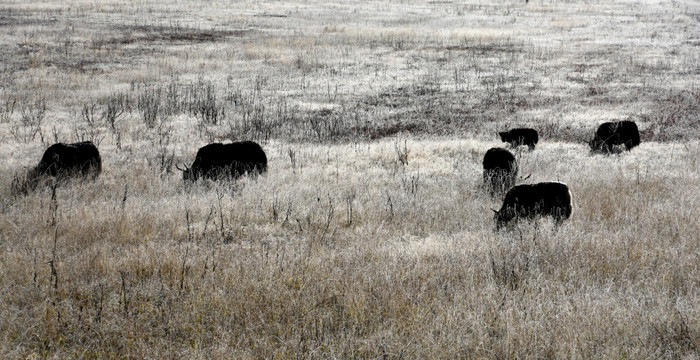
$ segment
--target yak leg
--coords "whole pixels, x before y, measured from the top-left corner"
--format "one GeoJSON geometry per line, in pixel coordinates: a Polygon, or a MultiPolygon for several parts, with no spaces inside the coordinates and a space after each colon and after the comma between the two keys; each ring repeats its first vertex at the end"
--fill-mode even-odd
{"type": "Polygon", "coordinates": [[[613,145],[611,142],[605,141],[603,144],[603,151],[609,154],[613,152],[613,145]]]}

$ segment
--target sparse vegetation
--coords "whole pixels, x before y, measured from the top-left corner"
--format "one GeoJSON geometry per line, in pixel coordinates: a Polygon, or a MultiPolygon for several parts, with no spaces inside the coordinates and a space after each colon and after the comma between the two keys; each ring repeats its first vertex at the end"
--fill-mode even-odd
{"type": "Polygon", "coordinates": [[[695,358],[700,348],[700,223],[700,167],[698,43],[700,6],[693,1],[486,2],[423,1],[334,3],[320,2],[129,2],[106,0],[32,3],[10,0],[0,4],[0,272],[0,355],[13,358],[695,358]],[[488,148],[503,145],[495,132],[518,126],[540,129],[540,141],[533,152],[517,152],[519,171],[530,182],[557,180],[568,183],[575,203],[572,218],[557,229],[548,217],[495,233],[492,211],[501,202],[482,189],[482,158],[488,148]],[[267,174],[230,183],[205,181],[186,185],[174,165],[191,163],[198,148],[207,143],[254,139],[262,144],[270,161],[267,174]],[[99,142],[104,172],[94,181],[50,182],[25,195],[18,194],[18,185],[52,142],[99,142]],[[607,156],[589,154],[588,144],[598,123],[629,119],[638,123],[643,143],[629,152],[607,156]]]}

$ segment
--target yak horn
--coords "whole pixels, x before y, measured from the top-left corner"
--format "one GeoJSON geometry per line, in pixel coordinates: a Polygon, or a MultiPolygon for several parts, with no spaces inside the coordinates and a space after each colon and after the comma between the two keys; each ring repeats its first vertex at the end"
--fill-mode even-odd
{"type": "Polygon", "coordinates": [[[494,213],[498,214],[498,211],[493,209],[492,207],[491,209],[494,213]]]}
{"type": "Polygon", "coordinates": [[[175,166],[178,170],[183,171],[183,172],[187,170],[187,168],[185,165],[185,169],[180,168],[179,164],[176,164],[175,166]]]}

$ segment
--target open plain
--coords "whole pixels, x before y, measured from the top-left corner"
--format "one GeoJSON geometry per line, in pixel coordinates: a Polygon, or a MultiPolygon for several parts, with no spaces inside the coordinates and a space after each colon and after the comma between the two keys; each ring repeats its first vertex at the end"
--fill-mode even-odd
{"type": "Polygon", "coordinates": [[[4,0],[0,6],[0,353],[3,358],[680,358],[700,358],[700,3],[692,0],[370,1],[228,1],[4,0]],[[539,129],[541,139],[534,151],[515,149],[522,182],[564,181],[573,193],[574,215],[557,229],[549,218],[520,224],[496,233],[491,209],[501,206],[501,198],[491,196],[481,187],[483,153],[502,145],[496,132],[523,126],[539,129]],[[184,183],[176,165],[191,164],[198,148],[208,143],[252,139],[263,146],[270,162],[266,174],[230,182],[184,183]],[[101,153],[103,171],[95,181],[47,182],[24,196],[16,187],[52,142],[94,141],[101,153]],[[600,122],[629,119],[638,123],[643,143],[631,151],[610,155],[591,154],[587,144],[600,122]]]}

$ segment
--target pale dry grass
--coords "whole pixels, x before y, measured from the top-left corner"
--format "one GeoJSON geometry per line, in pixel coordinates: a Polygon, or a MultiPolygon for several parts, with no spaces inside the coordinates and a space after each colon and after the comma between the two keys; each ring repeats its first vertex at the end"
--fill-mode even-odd
{"type": "Polygon", "coordinates": [[[0,100],[0,353],[5,358],[379,358],[696,358],[700,344],[699,164],[697,43],[699,7],[693,2],[470,2],[436,1],[368,2],[152,2],[101,1],[37,2],[5,1],[0,9],[0,100]],[[481,189],[481,161],[487,148],[499,145],[495,132],[509,126],[538,127],[542,140],[534,152],[517,152],[521,174],[529,182],[559,180],[568,183],[574,196],[574,216],[557,230],[548,218],[496,234],[491,209],[501,205],[481,189]],[[227,184],[184,185],[173,165],[192,161],[197,148],[211,141],[260,140],[270,159],[268,174],[227,184]],[[86,139],[99,144],[105,170],[95,182],[76,182],[22,196],[12,193],[12,181],[36,163],[49,143],[86,139]],[[599,122],[631,118],[641,125],[643,145],[617,156],[591,155],[585,143],[599,122]]]}
{"type": "MultiPolygon", "coordinates": [[[[309,102],[333,110],[333,118],[317,120],[333,131],[306,130],[310,126],[271,127],[272,136],[302,141],[317,139],[371,139],[406,131],[414,133],[484,135],[508,127],[557,122],[588,135],[599,122],[622,118],[639,120],[645,138],[658,140],[696,138],[679,129],[697,128],[698,91],[697,86],[697,5],[691,2],[571,3],[469,3],[407,1],[395,4],[306,2],[302,4],[247,1],[230,3],[158,2],[86,2],[27,4],[17,0],[3,4],[3,25],[10,30],[3,35],[3,83],[0,101],[17,101],[17,110],[2,113],[7,127],[19,120],[19,108],[40,98],[48,101],[47,118],[60,120],[61,129],[84,103],[125,91],[133,94],[145,85],[181,86],[203,79],[213,84],[219,97],[225,98],[232,80],[237,91],[253,93],[264,117],[273,117],[280,106],[303,113],[292,119],[305,125],[317,118],[313,113],[306,117],[309,102]],[[647,129],[654,124],[662,129],[647,129]]],[[[241,104],[222,102],[227,111],[226,121],[235,121],[241,104]]],[[[574,140],[555,133],[560,140],[574,140]]]]}
{"type": "Polygon", "coordinates": [[[501,205],[480,190],[479,150],[496,144],[470,140],[406,140],[407,165],[400,162],[395,140],[347,145],[309,145],[274,142],[265,145],[271,160],[269,173],[256,179],[243,179],[234,185],[200,184],[187,189],[175,174],[161,180],[148,167],[116,167],[106,158],[105,173],[95,183],[75,183],[57,190],[55,215],[51,210],[49,189],[4,202],[2,233],[3,353],[16,358],[29,355],[163,357],[179,354],[189,357],[311,357],[430,356],[637,357],[692,356],[697,351],[699,299],[697,195],[700,185],[696,142],[686,147],[648,143],[623,156],[591,156],[583,146],[545,142],[534,152],[521,153],[520,161],[536,181],[558,179],[569,183],[576,203],[573,218],[557,231],[546,218],[535,225],[524,223],[511,232],[494,233],[490,207],[501,205]],[[47,262],[54,260],[55,276],[47,262]]]}

